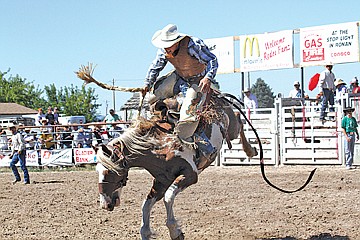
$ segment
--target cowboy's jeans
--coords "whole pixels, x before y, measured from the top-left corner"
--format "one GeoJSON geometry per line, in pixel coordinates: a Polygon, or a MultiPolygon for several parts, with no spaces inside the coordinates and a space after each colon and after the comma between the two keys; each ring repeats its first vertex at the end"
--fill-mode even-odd
{"type": "Polygon", "coordinates": [[[330,112],[334,112],[334,106],[333,108],[334,102],[334,92],[332,90],[328,89],[323,89],[322,104],[320,116],[320,120],[324,120],[325,116],[325,111],[328,106],[328,101],[330,105],[331,105],[329,109],[330,112]]]}
{"type": "Polygon", "coordinates": [[[20,166],[22,170],[24,173],[24,182],[30,182],[30,180],[27,167],[26,166],[26,157],[25,159],[26,152],[27,151],[23,150],[20,155],[18,152],[15,152],[10,163],[10,168],[11,168],[16,180],[20,181],[21,179],[21,178],[18,171],[16,166],[15,166],[20,160],[20,166]]]}
{"type": "Polygon", "coordinates": [[[345,148],[346,160],[346,166],[352,166],[353,162],[354,153],[355,141],[355,133],[351,134],[347,133],[347,135],[350,139],[349,143],[345,138],[344,146],[345,148]]]}

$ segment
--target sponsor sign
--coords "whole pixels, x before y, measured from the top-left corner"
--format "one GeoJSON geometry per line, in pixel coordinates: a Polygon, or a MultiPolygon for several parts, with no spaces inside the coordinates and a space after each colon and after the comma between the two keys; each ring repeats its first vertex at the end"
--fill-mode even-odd
{"type": "MultiPolygon", "coordinates": [[[[26,150],[26,154],[25,156],[26,162],[26,166],[39,166],[38,161],[38,152],[35,150],[26,150]]],[[[12,159],[9,158],[9,154],[12,152],[10,151],[2,152],[0,152],[0,167],[9,167],[12,159]]],[[[20,166],[20,165],[19,161],[16,165],[16,166],[20,166]]]]}
{"type": "Polygon", "coordinates": [[[205,44],[209,47],[210,51],[217,57],[218,61],[218,68],[217,72],[218,74],[225,73],[234,73],[235,71],[235,66],[234,45],[234,41],[233,37],[226,37],[222,38],[204,39],[205,44]]]}
{"type": "Polygon", "coordinates": [[[300,66],[312,66],[340,63],[353,62],[359,62],[359,45],[358,26],[356,22],[352,22],[348,23],[338,24],[320,26],[300,29],[300,66]]]}
{"type": "Polygon", "coordinates": [[[240,36],[240,69],[242,72],[246,72],[262,70],[278,69],[285,68],[293,68],[293,35],[292,30],[287,30],[278,32],[261,34],[251,35],[246,35],[240,36]]]}
{"type": "Polygon", "coordinates": [[[41,152],[41,165],[46,166],[71,166],[73,165],[72,160],[72,149],[68,149],[50,150],[46,150],[42,149],[41,152]]]}
{"type": "Polygon", "coordinates": [[[74,148],[74,156],[75,164],[83,164],[92,163],[96,163],[96,157],[94,149],[90,148],[74,148]]]}

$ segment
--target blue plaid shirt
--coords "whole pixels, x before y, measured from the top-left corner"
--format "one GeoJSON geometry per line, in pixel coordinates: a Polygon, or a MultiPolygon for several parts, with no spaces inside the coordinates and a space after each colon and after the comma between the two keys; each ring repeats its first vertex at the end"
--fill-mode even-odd
{"type": "MultiPolygon", "coordinates": [[[[211,82],[216,83],[215,78],[218,66],[218,62],[216,56],[212,53],[210,51],[203,41],[199,38],[191,37],[189,41],[188,47],[188,51],[189,55],[194,57],[199,60],[199,62],[206,65],[206,69],[198,75],[202,77],[206,76],[211,82]]],[[[165,56],[165,49],[158,49],[156,57],[151,64],[148,70],[145,80],[145,86],[152,86],[155,81],[168,62],[165,56]]]]}

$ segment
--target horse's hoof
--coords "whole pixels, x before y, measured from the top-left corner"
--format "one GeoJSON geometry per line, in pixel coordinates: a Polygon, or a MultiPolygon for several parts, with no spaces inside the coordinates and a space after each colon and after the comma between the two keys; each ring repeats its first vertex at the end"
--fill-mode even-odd
{"type": "Polygon", "coordinates": [[[182,233],[176,238],[171,240],[184,240],[185,238],[184,233],[182,233]]]}

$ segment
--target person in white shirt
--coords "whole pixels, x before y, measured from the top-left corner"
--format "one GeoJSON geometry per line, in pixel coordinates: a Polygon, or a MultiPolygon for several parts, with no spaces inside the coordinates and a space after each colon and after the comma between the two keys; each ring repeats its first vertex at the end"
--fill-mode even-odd
{"type": "Polygon", "coordinates": [[[325,119],[325,111],[328,106],[328,102],[331,105],[329,109],[330,112],[334,112],[334,106],[333,108],[334,102],[334,96],[335,84],[334,86],[335,77],[334,73],[332,71],[333,66],[331,65],[326,65],[326,70],[320,73],[318,85],[319,89],[319,95],[322,96],[322,104],[320,116],[320,120],[324,121],[325,119]]]}
{"type": "Polygon", "coordinates": [[[256,96],[252,94],[250,88],[246,88],[243,92],[245,94],[244,98],[244,102],[245,108],[250,109],[254,109],[258,108],[258,102],[256,96]]]}
{"type": "Polygon", "coordinates": [[[17,131],[17,127],[13,124],[8,127],[11,132],[12,132],[11,143],[11,149],[12,151],[9,157],[12,159],[10,163],[10,167],[15,177],[15,179],[12,184],[14,184],[21,181],[21,178],[17,169],[16,165],[20,160],[20,166],[23,171],[24,175],[24,184],[30,184],[30,180],[28,170],[26,166],[26,157],[25,142],[21,133],[17,131]]]}
{"type": "Polygon", "coordinates": [[[294,84],[294,89],[289,92],[289,98],[302,98],[302,91],[304,94],[304,98],[309,98],[309,96],[305,93],[306,92],[300,89],[300,85],[299,81],[295,81],[294,84]]]}
{"type": "Polygon", "coordinates": [[[0,126],[0,151],[7,150],[9,149],[8,142],[8,140],[7,135],[5,129],[4,130],[2,126],[0,126]]]}

